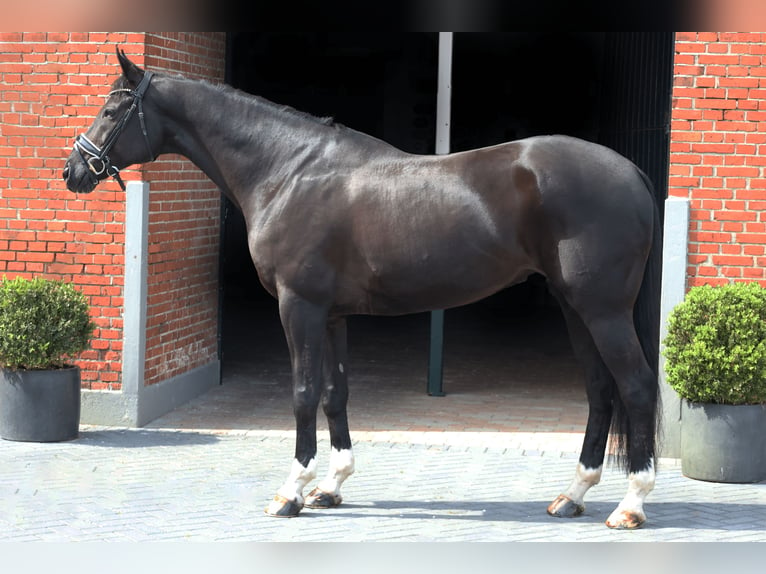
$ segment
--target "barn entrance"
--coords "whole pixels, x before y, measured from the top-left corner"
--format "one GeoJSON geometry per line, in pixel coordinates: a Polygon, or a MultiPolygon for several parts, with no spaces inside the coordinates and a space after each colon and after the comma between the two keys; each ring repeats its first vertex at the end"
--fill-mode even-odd
{"type": "MultiPolygon", "coordinates": [[[[673,47],[673,34],[648,33],[632,34],[587,33],[457,34],[454,39],[451,148],[456,152],[538,134],[562,133],[605,144],[631,158],[653,178],[660,201],[666,196],[670,95],[673,47]]],[[[333,116],[338,122],[380,138],[412,153],[434,153],[438,35],[425,33],[373,34],[232,33],[228,34],[227,81],[238,88],[319,116],[333,116]]],[[[446,313],[444,374],[446,393],[577,393],[585,401],[581,376],[571,353],[563,320],[541,277],[533,276],[525,283],[505,290],[490,298],[446,313]]],[[[221,274],[223,286],[222,357],[224,379],[254,369],[287,372],[289,363],[275,303],[261,287],[247,251],[242,215],[228,205],[224,219],[221,274]]],[[[349,342],[353,372],[351,387],[360,384],[390,385],[424,392],[428,360],[429,316],[425,314],[398,318],[352,317],[349,322],[349,342]]]]}

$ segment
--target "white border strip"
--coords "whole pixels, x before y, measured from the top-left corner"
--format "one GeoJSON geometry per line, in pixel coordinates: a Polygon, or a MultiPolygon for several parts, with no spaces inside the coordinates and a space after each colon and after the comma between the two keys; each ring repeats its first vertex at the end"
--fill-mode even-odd
{"type": "Polygon", "coordinates": [[[124,299],[124,334],[122,381],[123,394],[138,396],[144,385],[146,342],[147,288],[149,201],[149,183],[140,181],[127,182],[126,199],[125,230],[124,299]]]}
{"type": "MultiPolygon", "coordinates": [[[[689,213],[689,198],[669,197],[665,202],[661,304],[660,343],[667,335],[667,323],[668,317],[673,308],[685,298],[687,280],[689,213]]],[[[662,402],[663,416],[662,435],[660,439],[660,456],[676,458],[680,456],[680,435],[681,431],[680,416],[680,398],[666,383],[664,369],[664,358],[660,355],[660,394],[662,402]]]]}

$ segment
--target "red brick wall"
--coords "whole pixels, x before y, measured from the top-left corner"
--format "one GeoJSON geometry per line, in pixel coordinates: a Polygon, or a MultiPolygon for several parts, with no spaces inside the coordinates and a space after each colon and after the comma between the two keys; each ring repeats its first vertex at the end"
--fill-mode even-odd
{"type": "MultiPolygon", "coordinates": [[[[212,182],[188,160],[179,156],[164,156],[144,169],[144,179],[150,182],[149,247],[146,370],[146,384],[153,384],[209,363],[217,358],[218,262],[220,227],[220,193],[212,182]]],[[[146,35],[146,67],[165,71],[222,83],[225,64],[225,33],[163,33],[146,35]]]]}
{"type": "Polygon", "coordinates": [[[106,181],[95,194],[78,196],[67,191],[60,176],[75,135],[87,127],[104,101],[103,97],[114,78],[114,42],[123,45],[128,53],[136,54],[142,52],[143,34],[104,33],[0,33],[0,275],[43,276],[71,281],[90,298],[92,314],[97,325],[91,349],[85,352],[80,362],[84,387],[95,389],[119,389],[121,372],[124,217],[124,197],[116,184],[106,181]]]}
{"type": "Polygon", "coordinates": [[[675,72],[673,95],[669,195],[689,198],[691,203],[688,271],[689,285],[757,280],[766,286],[766,120],[766,33],[678,33],[676,37],[675,72]]]}
{"type": "MultiPolygon", "coordinates": [[[[223,78],[225,36],[221,34],[71,33],[0,33],[0,276],[44,276],[71,281],[89,297],[97,328],[91,349],[82,354],[83,386],[92,389],[119,390],[121,371],[125,196],[114,181],[105,181],[89,196],[77,196],[66,190],[60,175],[74,137],[91,123],[118,71],[114,45],[120,45],[137,64],[216,80],[223,78]]],[[[147,382],[156,382],[213,360],[215,353],[219,198],[210,183],[187,161],[173,156],[143,170],[125,171],[124,180],[142,177],[151,183],[149,297],[149,338],[147,348],[147,382]]]]}

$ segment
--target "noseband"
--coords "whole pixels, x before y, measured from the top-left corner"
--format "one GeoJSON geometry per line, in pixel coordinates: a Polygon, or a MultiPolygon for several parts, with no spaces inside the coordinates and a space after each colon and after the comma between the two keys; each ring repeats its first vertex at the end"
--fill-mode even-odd
{"type": "Polygon", "coordinates": [[[114,178],[125,192],[126,187],[119,174],[119,168],[112,164],[108,154],[124,130],[136,109],[138,109],[138,115],[142,132],[149,156],[149,160],[153,160],[155,156],[152,151],[146,128],[143,110],[143,97],[149,86],[153,73],[146,71],[143,78],[135,90],[125,89],[114,90],[109,93],[109,97],[116,93],[125,92],[130,94],[133,98],[132,104],[120,121],[116,124],[107,137],[102,147],[95,144],[83,134],[78,135],[75,140],[74,147],[78,152],[83,161],[89,169],[96,184],[99,176],[104,173],[114,178]]]}

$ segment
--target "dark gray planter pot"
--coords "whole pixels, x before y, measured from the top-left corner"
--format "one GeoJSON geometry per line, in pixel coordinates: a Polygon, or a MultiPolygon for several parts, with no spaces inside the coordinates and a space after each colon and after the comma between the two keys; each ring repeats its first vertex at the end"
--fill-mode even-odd
{"type": "Polygon", "coordinates": [[[682,473],[689,478],[715,482],[738,483],[752,483],[766,480],[766,405],[721,405],[692,402],[681,400],[681,447],[682,473]]]}
{"type": "Polygon", "coordinates": [[[7,440],[37,442],[53,442],[70,440],[78,437],[81,400],[80,394],[81,382],[79,367],[69,367],[64,369],[48,370],[16,370],[0,369],[0,437],[7,440]]]}

